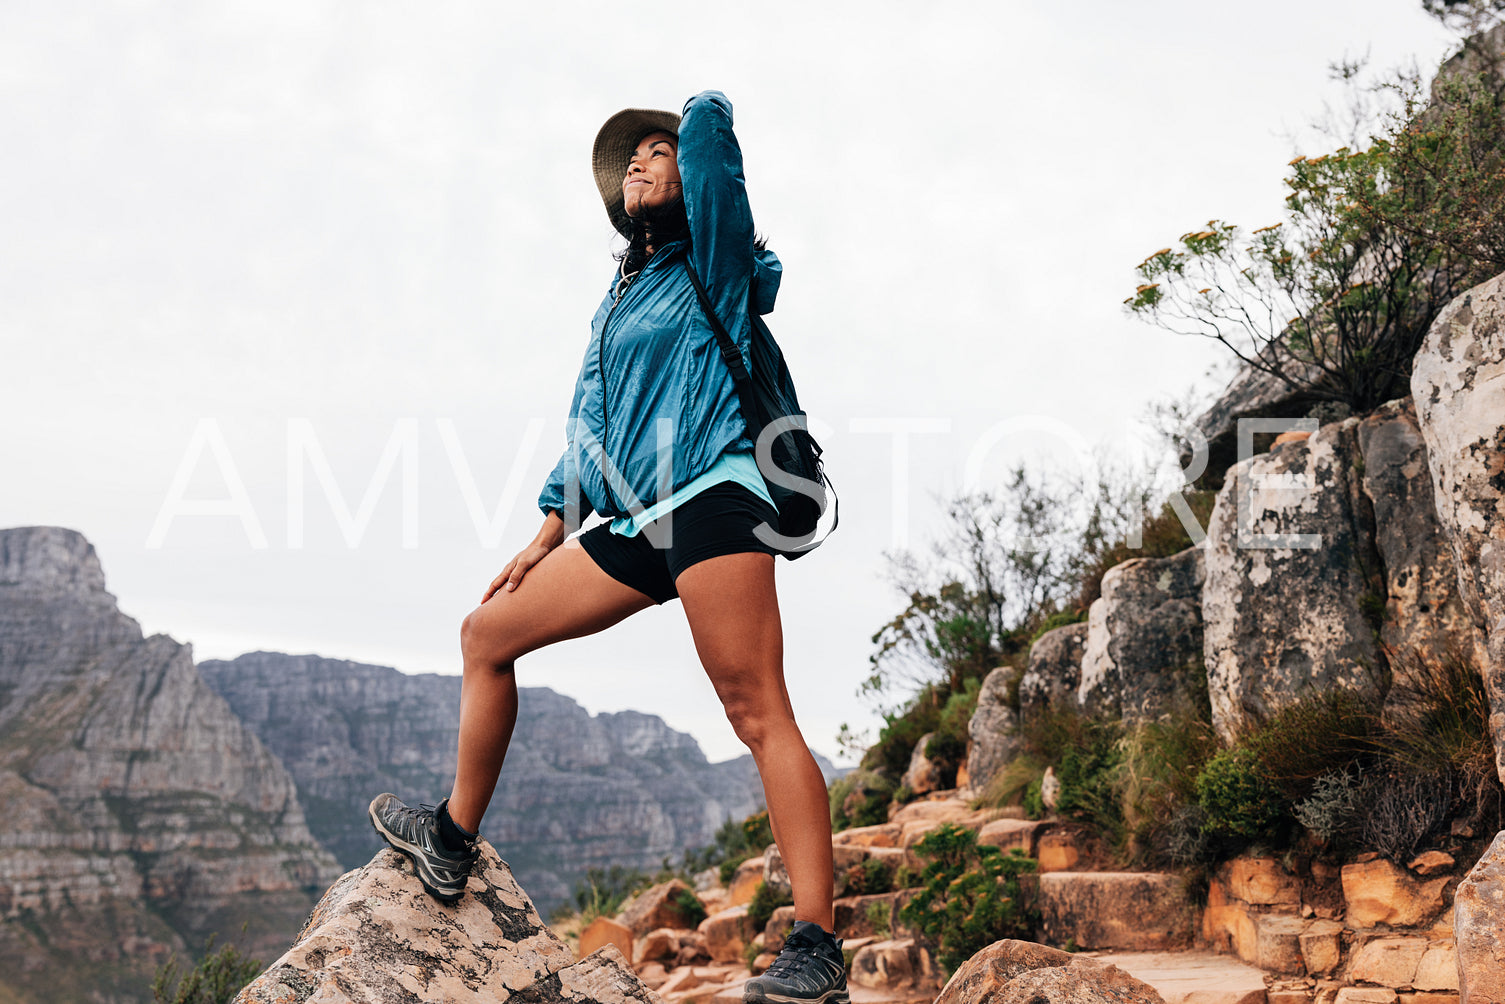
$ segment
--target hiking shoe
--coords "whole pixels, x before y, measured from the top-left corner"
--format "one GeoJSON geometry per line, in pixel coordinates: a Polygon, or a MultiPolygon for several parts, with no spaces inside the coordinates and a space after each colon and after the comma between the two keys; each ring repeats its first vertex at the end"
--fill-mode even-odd
{"type": "Polygon", "coordinates": [[[777,959],[765,973],[744,983],[742,1001],[746,1004],[850,1004],[841,942],[812,922],[796,921],[777,959]]]}
{"type": "Polygon", "coordinates": [[[369,815],[375,829],[390,846],[412,859],[416,873],[427,892],[442,902],[453,903],[463,894],[472,866],[479,855],[474,840],[461,851],[450,851],[440,838],[438,812],[447,802],[447,798],[437,806],[421,805],[417,808],[408,807],[395,794],[383,793],[373,800],[369,808],[369,815]]]}

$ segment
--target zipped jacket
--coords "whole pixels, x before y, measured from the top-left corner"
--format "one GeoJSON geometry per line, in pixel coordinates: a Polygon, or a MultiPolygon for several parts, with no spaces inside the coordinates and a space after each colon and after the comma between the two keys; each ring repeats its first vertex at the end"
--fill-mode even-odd
{"type": "Polygon", "coordinates": [[[660,246],[618,300],[612,300],[616,276],[592,319],[591,335],[577,380],[566,428],[567,444],[538,499],[541,511],[558,511],[571,531],[592,511],[613,519],[642,509],[699,476],[728,448],[752,450],[733,380],[684,265],[689,257],[719,316],[750,369],[750,306],[760,315],[773,311],[782,265],[771,251],[754,252],[754,226],[746,195],[741,152],[732,128],[732,103],[718,91],[705,91],[685,103],[676,154],[691,239],[660,246]]]}

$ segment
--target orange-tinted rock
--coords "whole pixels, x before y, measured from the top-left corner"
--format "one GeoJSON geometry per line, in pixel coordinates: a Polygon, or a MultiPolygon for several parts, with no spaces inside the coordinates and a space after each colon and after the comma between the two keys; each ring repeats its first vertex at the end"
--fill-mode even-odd
{"type": "Polygon", "coordinates": [[[1342,936],[1346,928],[1342,924],[1332,920],[1314,920],[1300,937],[1300,945],[1306,972],[1311,975],[1323,975],[1333,972],[1342,960],[1342,936]]]}
{"type": "Polygon", "coordinates": [[[890,822],[871,826],[847,829],[833,834],[833,845],[852,845],[868,847],[897,847],[902,829],[901,825],[890,822]]]}
{"type": "Polygon", "coordinates": [[[928,834],[937,829],[942,825],[941,821],[935,820],[914,820],[904,824],[900,840],[900,846],[906,849],[911,848],[928,834]]]}
{"type": "Polygon", "coordinates": [[[791,905],[777,908],[772,914],[764,930],[765,941],[764,946],[767,951],[776,955],[782,950],[786,934],[791,930],[795,920],[795,908],[791,905]]]}
{"type": "Polygon", "coordinates": [[[843,939],[856,938],[886,934],[892,930],[893,904],[896,898],[896,893],[887,893],[866,896],[844,897],[833,901],[833,912],[836,934],[843,939]],[[874,914],[882,918],[880,923],[874,923],[874,914]]]}
{"type": "Polygon", "coordinates": [[[729,885],[727,898],[724,902],[725,907],[739,906],[750,903],[758,887],[763,881],[765,862],[764,857],[755,857],[741,863],[736,870],[729,885]]]}
{"type": "Polygon", "coordinates": [[[1408,868],[1420,875],[1426,877],[1445,872],[1450,872],[1456,864],[1455,860],[1451,855],[1441,851],[1434,850],[1421,853],[1409,863],[1408,868]]]}
{"type": "Polygon", "coordinates": [[[1300,937],[1307,927],[1307,922],[1297,917],[1277,914],[1264,914],[1254,918],[1257,942],[1255,965],[1267,971],[1290,975],[1303,975],[1306,971],[1300,944],[1300,937]]]}
{"type": "Polygon", "coordinates": [[[958,822],[973,815],[973,811],[967,803],[956,799],[945,798],[911,802],[901,807],[889,821],[901,825],[918,820],[930,820],[938,822],[958,822]]]}
{"type": "Polygon", "coordinates": [[[704,947],[714,963],[729,963],[741,960],[746,947],[758,932],[745,906],[735,906],[719,912],[703,920],[697,930],[704,940],[704,947]]]}
{"type": "Polygon", "coordinates": [[[1028,942],[1003,940],[986,947],[961,966],[945,986],[934,1004],[1036,1004],[1042,1000],[1051,1004],[1097,1004],[1110,1001],[1116,1004],[1164,1004],[1163,999],[1154,989],[1113,966],[1028,942]]]}
{"type": "Polygon", "coordinates": [[[577,954],[583,958],[607,944],[615,944],[626,959],[634,958],[634,940],[632,931],[625,926],[607,917],[598,917],[580,932],[577,954]]]}
{"type": "Polygon", "coordinates": [[[1037,851],[1038,870],[1043,873],[1049,872],[1072,871],[1080,861],[1081,853],[1078,844],[1078,837],[1074,832],[1066,830],[1054,830],[1040,834],[1037,851]]]}
{"type": "Polygon", "coordinates": [[[1351,980],[1367,982],[1389,987],[1412,987],[1419,965],[1429,946],[1424,938],[1384,937],[1367,942],[1356,954],[1347,974],[1351,980]]]}
{"type": "Polygon", "coordinates": [[[674,959],[677,955],[680,947],[678,934],[674,929],[662,928],[648,932],[637,942],[633,956],[634,964],[640,966],[646,963],[674,959]]]}
{"type": "Polygon", "coordinates": [[[1018,848],[1031,857],[1036,856],[1036,845],[1043,831],[1049,829],[1051,824],[1028,820],[1000,819],[985,823],[978,832],[977,843],[995,846],[1006,852],[1012,848],[1018,848]]]}
{"type": "Polygon", "coordinates": [[[1422,883],[1384,858],[1365,863],[1348,865],[1342,868],[1342,886],[1347,907],[1346,920],[1351,928],[1367,928],[1382,924],[1398,927],[1414,927],[1422,924],[1437,914],[1447,905],[1444,893],[1449,880],[1445,875],[1422,883]]]}
{"type": "Polygon", "coordinates": [[[1162,951],[1188,947],[1192,943],[1194,914],[1181,877],[1172,874],[1058,872],[1039,876],[1039,886],[1043,928],[1048,939],[1062,944],[1072,941],[1084,948],[1132,951],[1162,951]]]}
{"type": "Polygon", "coordinates": [[[1254,964],[1258,957],[1258,933],[1247,903],[1230,898],[1225,882],[1219,878],[1214,878],[1209,885],[1207,902],[1202,914],[1202,938],[1218,950],[1232,953],[1245,962],[1254,964]]]}
{"type": "Polygon", "coordinates": [[[662,986],[669,978],[668,972],[660,962],[649,962],[637,968],[638,977],[650,988],[656,990],[662,986]]]}
{"type": "Polygon", "coordinates": [[[909,765],[901,780],[901,784],[915,794],[925,794],[940,789],[942,785],[942,777],[940,768],[926,756],[925,752],[934,733],[926,733],[917,741],[912,753],[909,765]]]}
{"type": "Polygon", "coordinates": [[[850,980],[858,985],[866,987],[891,989],[912,984],[915,978],[916,946],[912,939],[873,942],[857,950],[851,963],[850,980]]]}
{"type": "Polygon", "coordinates": [[[1274,858],[1237,858],[1230,861],[1224,867],[1229,893],[1232,897],[1254,905],[1296,906],[1300,901],[1300,892],[1298,879],[1286,871],[1274,858]]]}
{"type": "Polygon", "coordinates": [[[688,901],[681,897],[694,897],[694,893],[690,886],[677,878],[668,882],[658,884],[638,894],[624,904],[616,919],[638,936],[658,928],[684,928],[690,926],[691,917],[682,904],[688,901]]]}
{"type": "Polygon", "coordinates": [[[1505,1001],[1505,833],[1501,831],[1458,889],[1455,898],[1455,932],[1462,1004],[1482,1004],[1505,1001]]]}
{"type": "Polygon", "coordinates": [[[1459,975],[1456,949],[1452,941],[1430,944],[1417,969],[1412,985],[1416,990],[1433,992],[1440,991],[1459,991],[1459,975]]]}
{"type": "Polygon", "coordinates": [[[1394,990],[1378,988],[1346,987],[1338,990],[1336,995],[1333,999],[1334,1004],[1398,1004],[1398,996],[1394,990]]]}
{"type": "Polygon", "coordinates": [[[777,958],[775,954],[764,952],[755,957],[750,968],[751,975],[759,975],[768,970],[777,958]]]}

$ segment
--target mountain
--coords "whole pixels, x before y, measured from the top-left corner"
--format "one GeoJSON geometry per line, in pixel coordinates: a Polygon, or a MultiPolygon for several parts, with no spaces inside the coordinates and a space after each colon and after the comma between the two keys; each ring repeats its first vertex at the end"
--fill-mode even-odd
{"type": "Polygon", "coordinates": [[[78,532],[55,527],[0,529],[0,797],[5,809],[0,831],[0,1001],[148,1001],[151,974],[169,952],[197,952],[212,933],[266,959],[282,951],[305,919],[317,896],[339,872],[337,863],[308,830],[292,776],[198,674],[189,647],[160,634],[144,637],[138,623],[118,610],[92,545],[78,532]]]}
{"type": "MultiPolygon", "coordinates": [[[[741,819],[761,807],[761,787],[751,756],[710,764],[692,736],[673,730],[658,717],[633,711],[592,715],[574,701],[547,688],[520,688],[519,716],[501,781],[481,828],[544,912],[566,898],[587,869],[615,864],[652,869],[667,855],[677,861],[683,850],[706,845],[726,818],[741,819]]],[[[255,652],[227,661],[206,660],[198,666],[204,678],[286,766],[294,778],[310,829],[348,869],[364,865],[381,845],[366,819],[366,804],[377,793],[391,790],[411,803],[435,802],[449,792],[456,760],[460,677],[403,674],[396,669],[316,656],[255,652]]],[[[828,778],[840,773],[818,757],[828,778]]]]}

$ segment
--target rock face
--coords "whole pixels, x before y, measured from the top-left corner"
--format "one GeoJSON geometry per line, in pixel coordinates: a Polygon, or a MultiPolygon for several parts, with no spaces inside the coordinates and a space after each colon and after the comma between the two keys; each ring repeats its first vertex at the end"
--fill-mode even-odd
{"type": "Polygon", "coordinates": [[[1380,700],[1389,687],[1371,615],[1381,586],[1371,511],[1356,478],[1360,457],[1354,418],[1322,427],[1306,441],[1290,442],[1231,467],[1213,509],[1206,542],[1206,577],[1203,595],[1204,648],[1214,725],[1226,741],[1246,725],[1262,721],[1309,688],[1321,691],[1344,686],[1380,700]]]}
{"type": "Polygon", "coordinates": [[[1485,678],[1492,706],[1491,724],[1498,767],[1505,778],[1505,504],[1505,350],[1505,275],[1480,284],[1450,303],[1434,322],[1413,367],[1412,390],[1427,451],[1439,519],[1446,532],[1455,559],[1463,608],[1488,645],[1485,678]]]}
{"type": "Polygon", "coordinates": [[[1505,1000],[1505,832],[1497,835],[1490,847],[1457,890],[1454,899],[1454,927],[1462,1004],[1482,1004],[1505,1000]]]}
{"type": "Polygon", "coordinates": [[[280,951],[338,867],[306,827],[291,776],[197,674],[189,648],[162,634],[144,638],[138,624],[117,609],[92,546],[77,532],[50,526],[0,530],[0,790],[7,813],[0,844],[0,970],[12,974],[21,1000],[82,999],[107,987],[115,1000],[142,999],[156,963],[170,951],[199,951],[210,932],[255,954],[280,951]]]}
{"type": "Polygon", "coordinates": [[[1086,1004],[1164,1004],[1164,1000],[1152,987],[1110,965],[1029,942],[1007,940],[996,942],[970,958],[949,980],[935,1004],[1086,1004]]]}
{"type": "MultiPolygon", "coordinates": [[[[750,756],[709,764],[692,736],[672,730],[660,718],[632,711],[592,716],[572,700],[545,688],[521,688],[519,715],[502,780],[481,828],[545,911],[568,897],[575,882],[590,868],[620,865],[656,869],[663,857],[708,844],[725,818],[743,818],[761,806],[761,788],[750,756]]],[[[296,781],[312,830],[348,868],[365,862],[380,845],[366,820],[365,806],[376,792],[391,791],[413,804],[443,798],[452,783],[457,747],[460,676],[406,675],[392,668],[318,657],[256,652],[228,661],[205,661],[199,667],[205,678],[287,766],[296,781]]],[[[838,774],[826,761],[819,761],[830,777],[838,774]]]]}
{"type": "Polygon", "coordinates": [[[1101,595],[1090,607],[1085,649],[1082,659],[1078,696],[1079,705],[1090,711],[1120,717],[1129,724],[1154,720],[1170,710],[1204,705],[1203,637],[1200,605],[1205,569],[1202,547],[1192,547],[1172,557],[1131,559],[1110,569],[1102,579],[1101,595]]]}
{"type": "Polygon", "coordinates": [[[969,736],[971,741],[966,764],[968,784],[979,791],[985,789],[993,777],[1013,756],[1017,749],[1019,740],[1015,733],[1018,723],[1018,712],[1010,705],[1008,692],[1012,675],[1015,671],[1009,666],[993,669],[984,680],[979,692],[977,706],[969,722],[969,736]]]}
{"type": "Polygon", "coordinates": [[[549,930],[496,851],[485,842],[464,896],[454,905],[443,905],[426,894],[403,854],[382,850],[370,863],[341,877],[324,895],[293,946],[236,997],[237,1004],[281,1004],[294,1000],[346,1000],[359,1004],[411,1004],[440,1000],[457,1004],[486,1004],[571,1001],[613,1003],[658,1000],[636,977],[618,949],[609,945],[577,963],[566,945],[549,930]]]}
{"type": "Polygon", "coordinates": [[[1020,684],[1020,700],[1021,714],[1027,717],[1037,715],[1047,707],[1061,706],[1063,701],[1075,705],[1089,624],[1079,623],[1056,628],[1041,635],[1031,647],[1028,666],[1020,684]]]}
{"type": "Polygon", "coordinates": [[[1360,483],[1375,515],[1375,543],[1384,573],[1386,592],[1384,619],[1379,633],[1384,644],[1398,653],[1411,649],[1434,652],[1453,647],[1466,651],[1475,647],[1477,637],[1459,594],[1457,572],[1447,538],[1438,519],[1428,465],[1428,453],[1411,398],[1388,403],[1359,421],[1356,429],[1363,470],[1360,483]]]}

